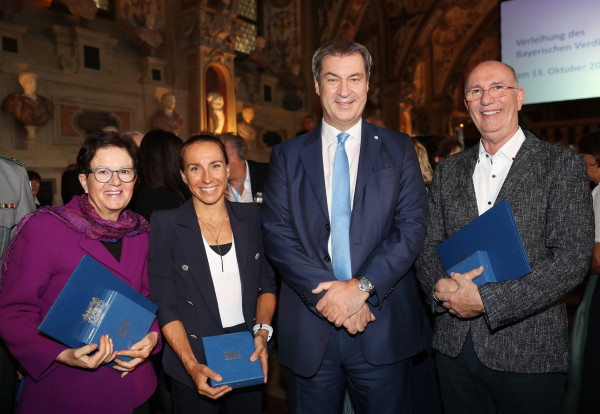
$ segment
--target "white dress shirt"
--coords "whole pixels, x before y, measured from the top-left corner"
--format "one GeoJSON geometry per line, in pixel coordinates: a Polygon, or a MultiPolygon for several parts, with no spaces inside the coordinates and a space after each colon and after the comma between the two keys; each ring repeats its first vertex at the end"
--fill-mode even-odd
{"type": "Polygon", "coordinates": [[[524,133],[519,126],[518,131],[493,155],[488,154],[485,150],[481,141],[479,145],[479,158],[472,177],[476,196],[479,216],[493,206],[511,167],[515,157],[525,139],[524,133]]]}
{"type": "Polygon", "coordinates": [[[244,161],[246,166],[246,173],[244,181],[240,184],[243,189],[241,196],[239,193],[239,188],[234,188],[229,181],[228,183],[228,187],[225,194],[227,199],[232,202],[239,202],[250,203],[254,202],[251,184],[249,168],[247,161],[244,161]]]}
{"type": "MultiPolygon", "coordinates": [[[[323,166],[326,194],[329,215],[331,218],[331,206],[333,171],[333,165],[336,149],[338,142],[337,135],[341,132],[346,132],[350,135],[345,142],[345,148],[349,164],[351,209],[352,209],[358,170],[360,150],[362,125],[362,119],[346,131],[340,131],[327,123],[323,119],[321,133],[323,166]]],[[[328,244],[329,253],[331,256],[331,235],[328,244]]]]}

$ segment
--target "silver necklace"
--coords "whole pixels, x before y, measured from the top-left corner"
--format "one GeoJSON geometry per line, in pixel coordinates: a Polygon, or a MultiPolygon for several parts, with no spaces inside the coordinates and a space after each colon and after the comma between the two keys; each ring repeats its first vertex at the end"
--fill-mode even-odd
{"type": "Polygon", "coordinates": [[[222,272],[224,272],[223,255],[221,254],[220,245],[218,240],[220,236],[224,222],[227,217],[227,215],[225,214],[219,228],[219,230],[216,237],[214,235],[207,224],[206,225],[198,215],[198,219],[203,226],[207,229],[209,233],[215,241],[220,258],[221,258],[222,272]]]}

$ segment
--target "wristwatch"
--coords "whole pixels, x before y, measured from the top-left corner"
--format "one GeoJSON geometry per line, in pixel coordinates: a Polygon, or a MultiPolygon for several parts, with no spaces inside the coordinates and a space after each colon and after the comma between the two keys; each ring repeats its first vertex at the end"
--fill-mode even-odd
{"type": "Polygon", "coordinates": [[[371,296],[375,291],[375,287],[372,283],[366,276],[362,275],[355,275],[354,278],[358,280],[359,284],[358,286],[361,291],[368,292],[371,296]]]}
{"type": "Polygon", "coordinates": [[[266,324],[258,324],[253,327],[253,333],[255,337],[257,333],[260,330],[267,330],[268,333],[267,342],[269,342],[271,338],[273,333],[273,329],[270,325],[266,324]]]}

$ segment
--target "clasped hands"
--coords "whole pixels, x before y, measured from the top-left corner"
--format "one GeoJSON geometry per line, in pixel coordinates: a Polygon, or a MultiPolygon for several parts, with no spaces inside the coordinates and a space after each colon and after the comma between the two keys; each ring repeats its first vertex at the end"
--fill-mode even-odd
{"type": "Polygon", "coordinates": [[[158,332],[149,332],[142,340],[131,346],[129,350],[123,350],[115,351],[113,342],[107,334],[100,337],[99,344],[89,344],[76,349],[70,348],[63,351],[57,356],[56,360],[66,365],[92,370],[97,368],[102,365],[115,361],[114,369],[122,372],[122,378],[134,369],[148,357],[157,344],[158,340],[158,332]],[[125,356],[133,358],[129,361],[124,361],[116,357],[125,356]],[[97,350],[93,355],[89,354],[97,350]]]}
{"type": "Polygon", "coordinates": [[[316,288],[312,290],[313,295],[326,291],[325,295],[318,301],[316,308],[326,319],[337,327],[343,326],[352,335],[364,331],[369,322],[375,321],[375,317],[366,302],[370,293],[359,290],[357,279],[351,279],[347,281],[331,281],[319,283],[316,288]]]}
{"type": "Polygon", "coordinates": [[[451,273],[450,278],[444,278],[438,281],[434,289],[434,295],[451,314],[461,318],[470,318],[478,316],[484,312],[484,306],[477,286],[472,280],[483,272],[482,266],[465,273],[451,273]]]}

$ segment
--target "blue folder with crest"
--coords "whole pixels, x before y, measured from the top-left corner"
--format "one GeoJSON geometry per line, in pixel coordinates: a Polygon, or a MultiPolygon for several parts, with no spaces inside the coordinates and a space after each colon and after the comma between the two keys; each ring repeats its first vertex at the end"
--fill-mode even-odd
{"type": "Polygon", "coordinates": [[[212,387],[217,387],[223,385],[228,385],[235,389],[248,386],[262,384],[264,379],[261,363],[259,359],[254,362],[250,362],[250,357],[255,350],[254,341],[251,333],[247,331],[242,332],[206,337],[202,338],[207,365],[211,369],[223,377],[221,382],[209,380],[212,387]]]}
{"type": "Polygon", "coordinates": [[[464,273],[480,266],[484,266],[483,274],[473,280],[474,284],[481,285],[486,283],[517,279],[531,272],[531,268],[514,217],[510,204],[507,200],[502,200],[440,244],[436,250],[449,275],[452,272],[464,273]]]}
{"type": "MultiPolygon", "coordinates": [[[[154,320],[157,306],[90,256],[84,255],[39,326],[39,331],[73,348],[78,348],[91,343],[99,344],[100,336],[107,334],[113,341],[115,350],[127,350],[147,334],[154,320]]],[[[129,360],[132,358],[119,356],[120,360],[129,360]]]]}

